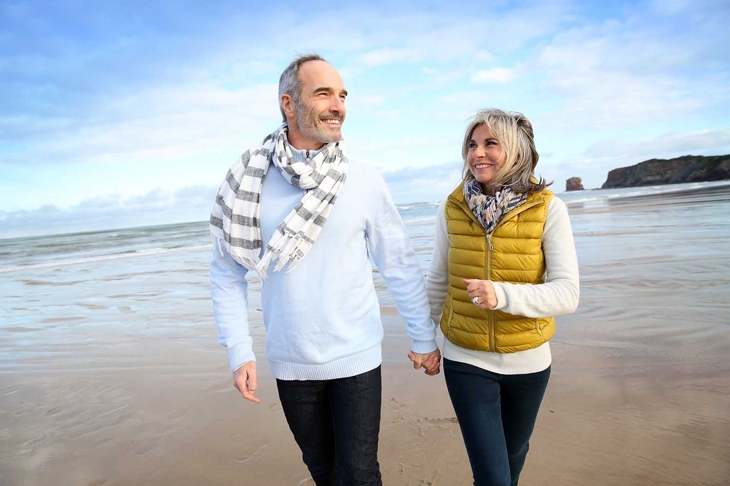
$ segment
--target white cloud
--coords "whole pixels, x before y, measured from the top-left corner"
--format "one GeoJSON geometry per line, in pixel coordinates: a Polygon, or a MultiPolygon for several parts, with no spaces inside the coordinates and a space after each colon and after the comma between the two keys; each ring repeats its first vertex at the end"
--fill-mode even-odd
{"type": "Polygon", "coordinates": [[[175,223],[207,220],[218,187],[210,186],[189,186],[176,191],[155,189],[143,195],[125,198],[117,194],[111,194],[85,200],[69,208],[59,208],[54,205],[46,205],[34,210],[0,211],[0,233],[5,237],[13,237],[101,230],[127,227],[175,223]]]}
{"type": "Polygon", "coordinates": [[[462,163],[458,161],[419,167],[407,167],[393,171],[383,171],[383,176],[394,199],[400,203],[405,203],[443,200],[456,187],[461,179],[462,163]]]}
{"type": "Polygon", "coordinates": [[[431,138],[413,137],[404,137],[396,140],[388,141],[355,141],[347,145],[353,147],[353,153],[358,154],[365,154],[370,153],[377,154],[394,150],[405,149],[412,149],[415,147],[427,147],[432,148],[437,147],[441,147],[460,143],[460,140],[452,137],[431,138]]]}
{"type": "Polygon", "coordinates": [[[730,153],[730,128],[712,130],[706,130],[690,133],[666,133],[654,138],[637,142],[623,142],[619,140],[604,140],[591,145],[586,149],[585,156],[593,158],[632,159],[637,163],[648,158],[671,158],[683,155],[724,155],[730,153]]]}
{"type": "Polygon", "coordinates": [[[477,71],[471,78],[471,82],[478,83],[492,83],[505,84],[513,79],[513,70],[511,69],[498,67],[490,69],[477,71]]]}
{"type": "Polygon", "coordinates": [[[479,50],[473,55],[474,59],[478,62],[491,62],[495,61],[496,57],[489,52],[489,51],[481,49],[482,50],[479,50]]]}
{"type": "Polygon", "coordinates": [[[360,61],[367,65],[372,67],[386,64],[390,64],[395,62],[408,61],[414,57],[414,53],[408,49],[400,49],[385,48],[381,49],[370,51],[360,57],[360,61]]]}
{"type": "Polygon", "coordinates": [[[4,120],[6,124],[12,123],[19,131],[18,123],[25,123],[26,136],[15,138],[26,146],[24,152],[0,156],[0,162],[5,164],[62,163],[127,163],[133,160],[148,160],[152,165],[210,151],[214,147],[239,145],[243,133],[248,145],[263,136],[261,129],[262,120],[268,121],[268,129],[273,129],[278,122],[277,85],[271,84],[247,87],[239,90],[225,90],[209,86],[191,86],[166,89],[153,89],[108,100],[98,106],[97,113],[93,118],[76,120],[57,125],[52,137],[48,137],[48,128],[40,116],[31,120],[4,120]]]}
{"type": "Polygon", "coordinates": [[[659,122],[672,122],[729,102],[728,83],[727,62],[718,62],[717,57],[727,53],[730,34],[714,17],[720,15],[718,8],[696,11],[661,20],[638,7],[630,14],[598,23],[586,23],[558,34],[542,48],[535,62],[524,62],[525,76],[542,79],[539,94],[551,98],[557,107],[545,116],[555,128],[576,128],[586,130],[639,126],[659,122]]]}
{"type": "Polygon", "coordinates": [[[367,108],[371,108],[380,106],[388,100],[388,97],[386,95],[376,94],[363,94],[348,99],[347,104],[348,110],[354,109],[357,110],[367,108]]]}

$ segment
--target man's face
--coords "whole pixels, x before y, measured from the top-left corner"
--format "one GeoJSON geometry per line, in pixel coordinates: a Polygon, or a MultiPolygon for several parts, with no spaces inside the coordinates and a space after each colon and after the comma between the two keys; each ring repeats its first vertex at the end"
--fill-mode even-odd
{"type": "Polygon", "coordinates": [[[290,126],[289,131],[296,130],[304,146],[320,145],[342,140],[341,127],[346,115],[345,101],[347,94],[339,73],[328,63],[318,60],[304,63],[299,70],[299,78],[302,83],[300,101],[293,104],[296,123],[296,127],[290,126]]]}

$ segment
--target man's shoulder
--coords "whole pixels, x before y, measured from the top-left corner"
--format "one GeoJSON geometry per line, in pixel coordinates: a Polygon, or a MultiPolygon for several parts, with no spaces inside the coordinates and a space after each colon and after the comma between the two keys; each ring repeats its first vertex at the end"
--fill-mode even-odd
{"type": "Polygon", "coordinates": [[[373,174],[377,174],[378,172],[377,170],[367,163],[359,160],[348,159],[348,172],[353,171],[357,172],[359,174],[365,174],[369,175],[373,174]]]}
{"type": "Polygon", "coordinates": [[[348,163],[348,178],[357,181],[358,185],[366,185],[370,183],[377,185],[384,185],[384,180],[382,174],[375,168],[366,162],[349,160],[348,163]]]}

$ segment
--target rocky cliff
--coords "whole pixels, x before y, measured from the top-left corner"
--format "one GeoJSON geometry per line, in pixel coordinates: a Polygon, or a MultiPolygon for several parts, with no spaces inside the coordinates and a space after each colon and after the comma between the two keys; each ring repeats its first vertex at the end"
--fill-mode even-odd
{"type": "Polygon", "coordinates": [[[653,159],[645,161],[633,166],[615,169],[609,172],[606,182],[602,185],[603,189],[679,183],[712,181],[730,179],[730,155],[716,156],[694,156],[688,155],[672,159],[653,159]]]}
{"type": "Polygon", "coordinates": [[[582,184],[582,181],[580,177],[570,177],[572,178],[566,180],[566,191],[571,191],[584,190],[584,188],[582,184]]]}

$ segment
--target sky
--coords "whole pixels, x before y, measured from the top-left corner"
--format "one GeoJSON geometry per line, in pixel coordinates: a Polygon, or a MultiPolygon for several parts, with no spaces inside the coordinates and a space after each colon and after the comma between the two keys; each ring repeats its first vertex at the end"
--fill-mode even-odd
{"type": "Polygon", "coordinates": [[[610,170],[653,158],[730,154],[730,3],[726,0],[683,0],[575,2],[571,1],[329,2],[68,1],[58,2],[0,0],[0,238],[207,220],[217,190],[229,166],[244,152],[281,124],[276,88],[281,72],[297,54],[317,51],[339,70],[349,93],[343,130],[349,157],[372,165],[382,172],[396,203],[443,200],[461,180],[461,141],[470,117],[480,108],[492,107],[522,112],[532,121],[540,159],[536,172],[554,183],[552,190],[562,192],[569,177],[581,177],[586,188],[600,188],[610,170]]]}

